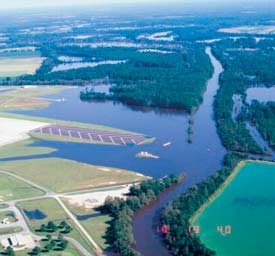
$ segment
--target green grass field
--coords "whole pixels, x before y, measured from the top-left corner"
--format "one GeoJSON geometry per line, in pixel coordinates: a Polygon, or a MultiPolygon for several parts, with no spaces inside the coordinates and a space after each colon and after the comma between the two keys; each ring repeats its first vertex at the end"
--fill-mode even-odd
{"type": "MultiPolygon", "coordinates": [[[[61,252],[59,251],[53,251],[46,253],[41,253],[38,255],[51,256],[82,256],[82,255],[73,245],[69,243],[69,244],[66,250],[61,252]]],[[[19,251],[15,253],[15,256],[24,256],[28,255],[28,252],[30,251],[19,251]]]]}
{"type": "Polygon", "coordinates": [[[104,237],[108,226],[107,222],[111,220],[111,217],[108,215],[102,215],[100,216],[91,218],[80,222],[85,228],[88,232],[93,238],[96,242],[104,251],[105,248],[106,250],[108,246],[104,237]]]}
{"type": "Polygon", "coordinates": [[[5,57],[1,56],[0,59],[0,77],[15,77],[26,74],[34,74],[37,69],[39,68],[42,63],[44,58],[42,58],[39,56],[22,56],[18,57],[12,56],[7,56],[5,57]]]}
{"type": "Polygon", "coordinates": [[[63,192],[79,190],[83,190],[95,187],[111,185],[143,180],[147,178],[137,173],[124,170],[90,165],[59,158],[43,158],[41,159],[35,159],[4,162],[0,162],[0,169],[2,169],[11,172],[42,186],[56,192],[63,192]]]}
{"type": "Polygon", "coordinates": [[[27,139],[29,140],[20,141],[16,143],[7,145],[2,147],[0,147],[0,158],[10,158],[24,156],[31,156],[45,154],[49,154],[57,150],[54,149],[45,147],[40,147],[30,146],[31,144],[35,142],[35,140],[33,139],[27,139]]]}
{"type": "MultiPolygon", "coordinates": [[[[107,222],[111,220],[111,217],[108,215],[99,215],[101,216],[93,217],[91,218],[83,221],[79,221],[82,226],[87,230],[90,235],[103,250],[107,249],[107,244],[105,243],[105,239],[104,237],[108,226],[107,222]]],[[[97,212],[93,209],[88,209],[80,206],[76,206],[71,204],[64,198],[62,198],[62,200],[67,207],[73,214],[78,215],[96,214],[97,212]]]]}
{"type": "MultiPolygon", "coordinates": [[[[30,228],[34,233],[37,228],[39,228],[41,224],[46,224],[50,221],[57,223],[57,224],[63,220],[65,220],[72,228],[73,226],[73,230],[70,234],[66,235],[71,237],[78,241],[88,250],[94,255],[93,251],[88,243],[82,236],[72,222],[63,209],[55,199],[51,198],[44,198],[46,199],[34,200],[26,201],[18,203],[18,206],[22,213],[24,209],[30,211],[32,211],[38,209],[42,212],[47,216],[45,219],[41,220],[31,220],[23,213],[26,220],[30,228]]],[[[41,235],[43,234],[39,233],[37,234],[41,235]]],[[[54,232],[53,234],[50,235],[54,235],[54,232]]]]}
{"type": "Polygon", "coordinates": [[[0,174],[0,200],[4,201],[11,200],[29,198],[43,195],[43,192],[20,180],[5,174],[1,173],[0,174]]]}
{"type": "Polygon", "coordinates": [[[22,228],[20,227],[10,227],[8,228],[1,228],[0,231],[0,235],[4,235],[17,233],[22,231],[22,228]]]}

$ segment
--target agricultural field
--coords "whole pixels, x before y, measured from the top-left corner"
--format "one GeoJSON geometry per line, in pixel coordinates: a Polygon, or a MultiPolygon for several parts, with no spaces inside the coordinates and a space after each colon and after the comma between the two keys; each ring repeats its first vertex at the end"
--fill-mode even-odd
{"type": "Polygon", "coordinates": [[[274,185],[275,179],[275,164],[264,162],[243,162],[238,166],[224,185],[215,194],[193,222],[194,225],[200,227],[199,236],[202,241],[207,247],[216,251],[218,255],[228,256],[231,255],[237,256],[246,255],[252,256],[265,255],[273,255],[275,252],[274,239],[275,219],[274,221],[275,209],[275,189],[274,185]]]}
{"type": "MultiPolygon", "coordinates": [[[[43,192],[20,180],[16,178],[6,174],[2,173],[0,173],[0,201],[4,201],[11,200],[27,198],[44,195],[43,194],[43,192]]],[[[0,167],[1,171],[2,170],[4,169],[0,167]]]]}
{"type": "Polygon", "coordinates": [[[28,55],[24,56],[22,55],[18,57],[19,56],[3,56],[1,53],[0,58],[0,77],[16,77],[27,74],[34,74],[36,71],[41,65],[44,59],[38,55],[36,56],[30,56],[28,55]]]}
{"type": "Polygon", "coordinates": [[[120,169],[90,165],[60,158],[43,158],[41,159],[35,159],[4,162],[0,162],[0,168],[25,178],[37,184],[56,192],[65,192],[79,190],[83,190],[96,187],[112,185],[124,183],[128,183],[147,179],[147,177],[137,173],[120,169]]]}

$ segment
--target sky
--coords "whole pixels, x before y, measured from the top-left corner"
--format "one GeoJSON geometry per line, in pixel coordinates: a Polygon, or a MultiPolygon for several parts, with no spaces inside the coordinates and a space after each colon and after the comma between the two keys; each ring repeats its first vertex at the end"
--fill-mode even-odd
{"type": "Polygon", "coordinates": [[[123,3],[121,4],[144,3],[165,3],[172,2],[178,2],[183,4],[186,3],[198,4],[199,2],[203,3],[216,2],[220,4],[224,2],[231,3],[248,2],[246,3],[259,2],[269,2],[274,4],[275,0],[0,0],[0,10],[7,9],[20,9],[33,8],[48,7],[69,6],[92,5],[112,4],[116,4],[123,3]]]}
{"type": "MultiPolygon", "coordinates": [[[[46,7],[57,6],[69,6],[86,5],[104,4],[125,3],[138,2],[142,2],[144,3],[149,1],[147,0],[0,0],[0,8],[5,9],[29,8],[32,7],[41,7],[48,6],[46,7]]],[[[149,0],[152,1],[156,1],[154,2],[163,1],[161,0],[149,0]]]]}

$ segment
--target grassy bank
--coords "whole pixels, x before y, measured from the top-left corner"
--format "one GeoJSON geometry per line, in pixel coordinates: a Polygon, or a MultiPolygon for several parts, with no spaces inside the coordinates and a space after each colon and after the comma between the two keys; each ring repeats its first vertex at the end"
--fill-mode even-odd
{"type": "Polygon", "coordinates": [[[78,190],[83,190],[103,186],[114,185],[123,183],[139,181],[147,179],[148,178],[137,173],[120,169],[90,165],[60,158],[44,158],[40,159],[35,159],[4,162],[0,162],[0,169],[8,171],[31,181],[37,184],[56,192],[66,192],[78,190]]]}
{"type": "Polygon", "coordinates": [[[29,198],[43,195],[43,192],[20,180],[16,178],[3,173],[0,173],[0,198],[3,202],[4,201],[29,198]]]}
{"type": "Polygon", "coordinates": [[[31,146],[35,141],[34,139],[30,139],[22,141],[0,147],[0,158],[11,158],[15,157],[32,156],[45,154],[49,154],[55,152],[56,150],[52,148],[31,146]]]}
{"type": "Polygon", "coordinates": [[[227,186],[231,183],[243,167],[248,163],[262,163],[271,165],[275,165],[275,163],[270,162],[266,161],[252,160],[244,160],[246,161],[241,161],[235,168],[226,180],[216,191],[209,199],[206,203],[202,205],[199,209],[190,219],[190,222],[192,226],[200,216],[211,204],[211,203],[219,197],[227,186]]]}

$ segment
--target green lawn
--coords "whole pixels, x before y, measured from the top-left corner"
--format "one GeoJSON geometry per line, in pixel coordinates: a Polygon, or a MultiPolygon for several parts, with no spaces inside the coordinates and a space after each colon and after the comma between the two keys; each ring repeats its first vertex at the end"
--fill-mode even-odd
{"type": "MultiPolygon", "coordinates": [[[[87,230],[90,235],[103,250],[107,248],[104,237],[106,230],[108,226],[106,222],[111,220],[111,217],[108,215],[99,215],[101,216],[91,218],[83,221],[80,221],[80,224],[87,230]]],[[[68,200],[67,200],[63,198],[62,200],[69,210],[76,215],[85,215],[89,214],[98,213],[93,209],[89,209],[79,206],[79,207],[68,203],[68,200]]]]}
{"type": "Polygon", "coordinates": [[[17,233],[22,231],[22,228],[20,227],[11,227],[9,228],[1,228],[0,231],[0,235],[12,234],[17,233]]]}
{"type": "Polygon", "coordinates": [[[0,158],[10,158],[22,156],[31,156],[45,154],[49,154],[57,150],[54,150],[56,149],[44,147],[40,147],[30,146],[31,144],[35,142],[35,140],[31,139],[27,139],[29,140],[20,141],[16,143],[7,145],[2,147],[0,147],[0,158]]]}
{"type": "Polygon", "coordinates": [[[43,195],[43,192],[20,180],[5,174],[1,173],[0,174],[0,200],[3,201],[19,199],[35,197],[35,196],[39,196],[43,195]]]}
{"type": "Polygon", "coordinates": [[[108,246],[106,243],[104,236],[108,226],[107,221],[110,221],[111,219],[112,218],[108,215],[102,215],[97,217],[96,217],[85,220],[80,222],[85,228],[97,243],[102,249],[106,249],[108,246]]]}
{"type": "MultiPolygon", "coordinates": [[[[72,228],[73,226],[73,230],[70,234],[66,235],[71,237],[78,241],[88,250],[93,254],[92,250],[89,244],[88,243],[82,236],[73,223],[67,215],[63,209],[55,199],[51,198],[44,198],[46,199],[34,200],[26,201],[18,203],[18,206],[22,213],[24,209],[30,211],[32,211],[38,209],[42,212],[47,216],[45,219],[41,220],[31,220],[23,213],[28,224],[30,228],[33,232],[43,224],[47,224],[50,221],[57,223],[57,224],[63,220],[65,220],[72,228]]],[[[37,233],[40,235],[46,234],[44,233],[37,233]]],[[[55,235],[54,233],[50,235],[55,235]]]]}
{"type": "Polygon", "coordinates": [[[0,205],[0,209],[4,209],[9,207],[9,205],[4,203],[3,203],[1,204],[0,205]]]}
{"type": "MultiPolygon", "coordinates": [[[[38,255],[57,256],[82,256],[82,255],[73,245],[69,243],[68,248],[66,250],[62,252],[58,251],[53,251],[46,253],[42,253],[38,255]]],[[[15,253],[15,256],[26,256],[29,251],[20,251],[15,253]]]]}
{"type": "Polygon", "coordinates": [[[15,222],[15,218],[12,216],[15,216],[13,211],[0,211],[0,221],[3,221],[4,219],[8,219],[10,223],[11,223],[15,222]]]}
{"type": "Polygon", "coordinates": [[[124,170],[106,167],[94,166],[60,158],[43,158],[41,159],[37,159],[14,161],[4,162],[0,162],[0,168],[16,174],[44,187],[56,192],[62,192],[87,189],[95,187],[111,185],[143,180],[147,178],[137,173],[124,170]]]}

